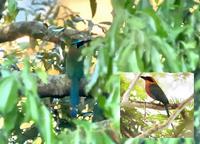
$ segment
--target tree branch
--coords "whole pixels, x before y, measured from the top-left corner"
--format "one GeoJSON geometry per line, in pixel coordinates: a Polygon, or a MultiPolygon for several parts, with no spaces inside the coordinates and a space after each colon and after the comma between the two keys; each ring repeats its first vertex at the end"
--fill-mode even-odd
{"type": "MultiPolygon", "coordinates": [[[[41,98],[47,97],[58,98],[62,98],[66,96],[69,96],[70,92],[70,88],[71,82],[69,78],[64,74],[60,74],[62,75],[49,75],[48,78],[48,82],[49,83],[45,84],[39,80],[38,83],[38,93],[41,98]]],[[[85,97],[89,96],[85,93],[84,88],[86,84],[86,80],[84,79],[82,79],[81,82],[79,92],[81,96],[85,97]]]]}
{"type": "Polygon", "coordinates": [[[193,95],[191,96],[180,104],[176,111],[169,117],[167,121],[162,124],[159,125],[157,124],[152,128],[137,136],[136,138],[143,138],[147,137],[153,133],[158,132],[156,131],[160,131],[164,129],[173,122],[173,121],[181,112],[187,105],[187,104],[191,102],[193,98],[193,95]]]}
{"type": "MultiPolygon", "coordinates": [[[[54,29],[51,29],[41,22],[35,21],[31,21],[29,22],[16,22],[1,28],[0,31],[0,43],[16,40],[16,39],[24,36],[28,36],[32,37],[36,39],[40,39],[56,43],[58,43],[64,39],[68,38],[68,40],[75,39],[81,39],[86,40],[84,39],[89,39],[89,37],[88,33],[83,31],[81,32],[76,30],[68,29],[63,29],[65,30],[56,34],[55,33],[54,29]]],[[[55,28],[56,30],[56,27],[55,28]]]]}
{"type": "MultiPolygon", "coordinates": [[[[137,107],[140,108],[144,108],[144,107],[146,108],[160,110],[165,110],[165,109],[164,105],[159,103],[160,104],[149,102],[143,102],[139,101],[135,101],[133,102],[127,102],[121,103],[121,107],[133,108],[137,107]]],[[[181,104],[169,104],[168,107],[170,109],[175,109],[181,104]]]]}
{"type": "MultiPolygon", "coordinates": [[[[55,75],[48,75],[48,81],[47,83],[43,83],[35,74],[33,74],[34,78],[35,76],[37,80],[37,88],[39,97],[42,98],[48,97],[55,98],[62,98],[66,96],[69,96],[70,94],[71,81],[65,74],[55,75]]],[[[86,79],[81,79],[80,83],[79,92],[80,96],[85,97],[89,97],[92,95],[86,93],[84,89],[86,85],[87,84],[86,79]]],[[[20,95],[22,92],[20,89],[19,91],[20,95]]],[[[1,81],[1,77],[0,79],[1,81]]]]}

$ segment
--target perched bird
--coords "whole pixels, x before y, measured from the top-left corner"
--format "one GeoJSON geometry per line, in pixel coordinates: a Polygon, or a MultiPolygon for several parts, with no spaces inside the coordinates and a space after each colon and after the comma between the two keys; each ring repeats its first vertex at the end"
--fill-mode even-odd
{"type": "Polygon", "coordinates": [[[77,107],[80,101],[79,90],[80,81],[84,74],[83,69],[83,60],[81,60],[79,59],[81,55],[81,49],[80,49],[84,44],[89,42],[91,40],[74,40],[71,47],[69,47],[69,49],[65,56],[65,67],[66,73],[70,79],[71,81],[70,96],[70,100],[71,108],[70,113],[71,117],[76,117],[78,112],[78,108],[77,107]]]}
{"type": "Polygon", "coordinates": [[[141,76],[141,78],[145,80],[145,89],[148,95],[155,100],[156,100],[164,104],[167,114],[168,118],[170,116],[169,112],[168,107],[169,102],[165,94],[162,89],[161,89],[157,83],[152,77],[148,76],[141,76]]]}

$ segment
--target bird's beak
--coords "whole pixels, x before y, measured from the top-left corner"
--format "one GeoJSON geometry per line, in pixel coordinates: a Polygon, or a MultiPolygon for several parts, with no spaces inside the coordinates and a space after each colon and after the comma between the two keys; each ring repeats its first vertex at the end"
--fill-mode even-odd
{"type": "Polygon", "coordinates": [[[141,76],[140,77],[145,80],[146,78],[147,77],[141,76]]]}

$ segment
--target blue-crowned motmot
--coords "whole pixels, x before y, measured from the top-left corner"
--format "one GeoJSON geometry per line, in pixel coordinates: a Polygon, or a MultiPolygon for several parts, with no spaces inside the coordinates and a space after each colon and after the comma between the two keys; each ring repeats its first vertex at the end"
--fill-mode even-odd
{"type": "Polygon", "coordinates": [[[86,43],[90,41],[91,40],[74,40],[73,42],[72,40],[72,45],[73,46],[69,47],[67,54],[66,52],[65,61],[65,66],[66,72],[71,81],[70,96],[70,100],[71,108],[70,113],[71,117],[76,117],[77,115],[78,109],[77,107],[79,103],[80,99],[79,93],[79,89],[80,81],[84,74],[83,69],[83,60],[80,60],[81,53],[81,49],[80,48],[86,43]]]}

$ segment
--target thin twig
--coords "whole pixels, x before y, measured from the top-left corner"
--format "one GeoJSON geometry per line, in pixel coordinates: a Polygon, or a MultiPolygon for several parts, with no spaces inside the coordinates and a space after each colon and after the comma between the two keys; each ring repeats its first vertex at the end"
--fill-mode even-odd
{"type": "Polygon", "coordinates": [[[136,77],[134,77],[129,86],[125,93],[123,94],[121,103],[128,102],[128,101],[130,94],[131,91],[135,85],[135,84],[141,75],[143,73],[139,73],[136,77]]]}

